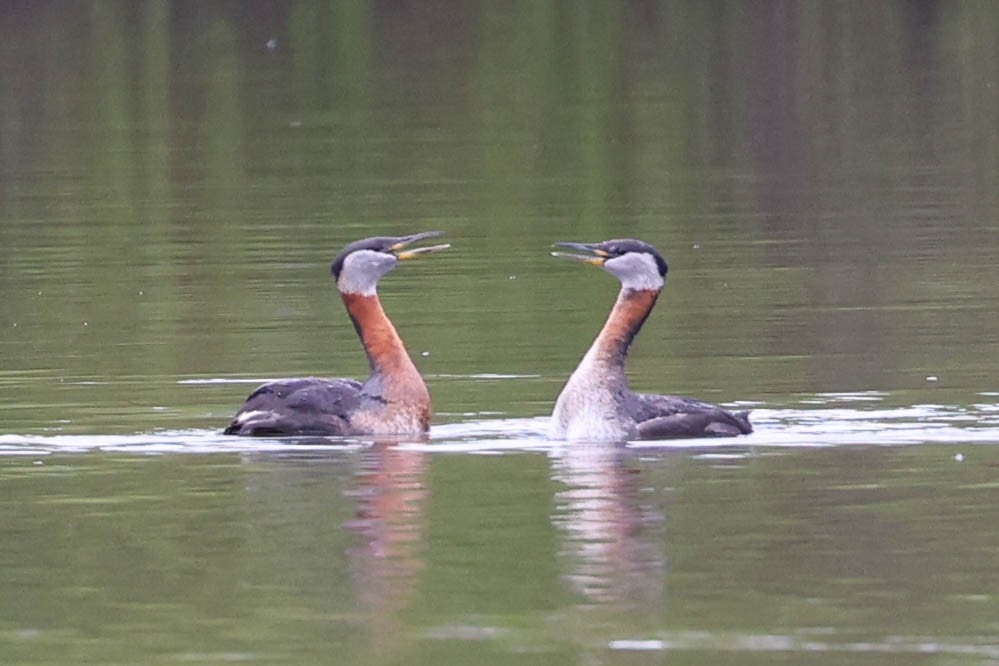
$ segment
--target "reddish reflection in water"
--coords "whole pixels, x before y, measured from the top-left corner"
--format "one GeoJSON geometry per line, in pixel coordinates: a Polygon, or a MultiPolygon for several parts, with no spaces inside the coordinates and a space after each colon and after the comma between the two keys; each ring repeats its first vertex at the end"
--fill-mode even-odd
{"type": "Polygon", "coordinates": [[[359,605],[368,616],[367,623],[371,635],[372,649],[379,654],[391,654],[400,649],[403,632],[400,615],[413,601],[416,587],[415,582],[424,565],[421,555],[425,525],[424,511],[428,494],[424,481],[426,462],[424,453],[397,449],[392,443],[378,443],[364,454],[358,474],[357,516],[345,525],[361,538],[359,544],[348,550],[347,555],[359,605]]]}

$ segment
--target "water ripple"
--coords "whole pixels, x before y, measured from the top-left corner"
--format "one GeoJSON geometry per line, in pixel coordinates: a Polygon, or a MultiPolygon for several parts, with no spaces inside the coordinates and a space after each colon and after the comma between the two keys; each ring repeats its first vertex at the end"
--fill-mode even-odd
{"type": "MultiPolygon", "coordinates": [[[[777,408],[754,403],[752,417],[756,432],[746,437],[713,439],[686,439],[632,442],[627,447],[637,449],[745,450],[759,448],[804,448],[858,445],[880,446],[999,443],[999,404],[986,402],[964,406],[925,404],[921,405],[868,407],[870,402],[883,402],[887,395],[873,392],[860,394],[823,394],[800,399],[799,405],[777,408]]],[[[26,434],[0,434],[0,455],[20,456],[97,450],[141,454],[330,451],[354,450],[371,444],[368,438],[236,438],[221,435],[219,431],[195,430],[168,430],[122,435],[26,434]]],[[[553,451],[565,445],[546,439],[548,417],[516,418],[494,417],[494,413],[461,415],[467,420],[433,426],[428,438],[392,442],[409,450],[437,453],[500,454],[521,451],[553,451]]]]}
{"type": "Polygon", "coordinates": [[[946,642],[930,637],[908,636],[891,636],[881,640],[850,642],[837,642],[793,635],[748,634],[713,632],[675,632],[656,639],[615,639],[608,642],[608,648],[615,651],[696,651],[703,650],[741,652],[835,652],[887,654],[971,656],[992,659],[999,659],[999,648],[990,643],[960,642],[946,642]]]}

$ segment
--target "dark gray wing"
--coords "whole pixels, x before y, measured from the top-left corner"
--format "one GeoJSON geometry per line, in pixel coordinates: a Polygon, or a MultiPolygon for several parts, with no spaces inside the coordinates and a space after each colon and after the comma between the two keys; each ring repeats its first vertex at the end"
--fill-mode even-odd
{"type": "Polygon", "coordinates": [[[299,379],[279,380],[262,385],[251,394],[224,432],[230,435],[255,436],[295,435],[350,435],[349,415],[359,407],[361,400],[361,383],[351,379],[329,379],[307,378],[299,379]]]}
{"type": "Polygon", "coordinates": [[[717,405],[694,399],[675,396],[652,394],[632,394],[626,404],[629,412],[637,423],[639,437],[643,439],[657,439],[699,437],[724,437],[750,433],[753,429],[748,419],[748,411],[738,412],[731,412],[717,405]]]}

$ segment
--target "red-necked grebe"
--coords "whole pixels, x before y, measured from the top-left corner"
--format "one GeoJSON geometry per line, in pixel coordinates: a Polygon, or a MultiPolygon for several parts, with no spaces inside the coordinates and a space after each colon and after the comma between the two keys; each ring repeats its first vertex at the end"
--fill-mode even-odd
{"type": "Polygon", "coordinates": [[[621,289],[611,312],[598,336],[569,379],[556,401],[551,420],[550,435],[553,439],[602,441],[623,441],[631,439],[649,439],[734,436],[753,432],[746,412],[733,413],[713,404],[676,396],[633,393],[629,388],[625,372],[625,362],[630,345],[653,308],[664,285],[668,267],[667,262],[653,246],[634,239],[619,239],[593,244],[565,242],[555,244],[586,254],[552,252],[553,256],[564,257],[600,266],[620,280],[621,289]]]}
{"type": "Polygon", "coordinates": [[[332,276],[368,357],[372,374],[363,383],[349,379],[306,378],[278,380],[262,385],[251,394],[224,432],[231,435],[254,436],[299,435],[362,435],[421,434],[428,431],[432,405],[428,390],[395,328],[384,312],[377,294],[377,281],[394,268],[397,262],[451,247],[447,244],[407,249],[413,242],[442,235],[438,230],[399,237],[379,237],[363,239],[347,245],[331,264],[332,276]]]}

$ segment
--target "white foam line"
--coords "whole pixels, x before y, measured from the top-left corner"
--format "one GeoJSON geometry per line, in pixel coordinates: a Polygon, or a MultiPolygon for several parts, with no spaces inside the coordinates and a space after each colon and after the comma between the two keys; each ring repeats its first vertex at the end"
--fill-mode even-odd
{"type": "Polygon", "coordinates": [[[277,381],[277,378],[197,378],[195,379],[187,379],[177,380],[176,384],[187,385],[201,385],[224,384],[261,384],[273,381],[277,381]]]}
{"type": "Polygon", "coordinates": [[[991,645],[960,643],[950,643],[931,637],[916,637],[890,636],[880,640],[838,643],[825,640],[821,641],[804,637],[774,634],[730,634],[710,632],[683,632],[654,639],[617,639],[609,641],[607,645],[610,650],[631,651],[672,651],[717,650],[731,652],[829,652],[975,656],[991,659],[999,658],[999,647],[991,645]]]}
{"type": "MultiPolygon", "coordinates": [[[[756,409],[752,417],[756,430],[748,436],[712,439],[703,438],[630,442],[628,448],[638,450],[675,449],[679,450],[728,452],[757,448],[815,448],[859,445],[870,446],[903,446],[923,444],[954,444],[999,443],[999,405],[986,404],[974,406],[917,405],[876,410],[840,409],[756,409]]],[[[215,429],[159,431],[121,435],[74,435],[62,433],[34,435],[0,434],[0,455],[39,455],[44,452],[74,452],[96,450],[160,453],[171,452],[226,452],[346,450],[368,446],[366,439],[280,438],[256,439],[224,436],[215,429]]],[[[484,453],[523,451],[554,451],[573,444],[546,440],[549,417],[493,418],[481,413],[473,413],[470,420],[433,426],[427,439],[399,445],[413,451],[484,453]]]]}

